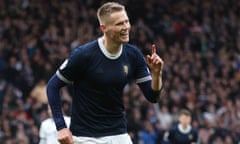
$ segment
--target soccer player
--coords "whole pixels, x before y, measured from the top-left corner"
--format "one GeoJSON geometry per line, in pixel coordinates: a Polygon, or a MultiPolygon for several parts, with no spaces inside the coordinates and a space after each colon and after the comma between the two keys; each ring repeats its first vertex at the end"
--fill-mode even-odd
{"type": "Polygon", "coordinates": [[[132,45],[128,44],[130,27],[129,19],[124,6],[115,2],[107,2],[98,9],[97,14],[100,25],[100,29],[103,33],[103,36],[95,40],[85,44],[73,50],[71,54],[63,63],[57,71],[48,82],[47,89],[48,98],[58,132],[58,139],[61,144],[86,144],[84,143],[91,144],[114,144],[118,143],[125,144],[132,144],[130,137],[127,133],[123,102],[122,99],[124,86],[129,82],[134,80],[139,85],[147,100],[154,103],[159,100],[162,83],[162,77],[163,61],[156,53],[155,45],[152,46],[152,54],[146,56],[146,61],[138,48],[132,45]],[[59,89],[67,84],[73,84],[74,94],[72,98],[72,109],[70,131],[67,127],[62,116],[59,89]]]}
{"type": "Polygon", "coordinates": [[[164,144],[196,144],[198,139],[198,133],[197,129],[193,128],[191,125],[191,114],[189,110],[184,109],[180,111],[179,118],[179,124],[175,126],[174,126],[168,131],[164,134],[164,144]]]}

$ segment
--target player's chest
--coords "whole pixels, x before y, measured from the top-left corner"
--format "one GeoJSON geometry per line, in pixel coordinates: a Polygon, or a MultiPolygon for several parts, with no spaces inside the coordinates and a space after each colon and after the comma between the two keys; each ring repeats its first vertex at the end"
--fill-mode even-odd
{"type": "Polygon", "coordinates": [[[194,137],[192,133],[188,133],[184,134],[179,132],[175,134],[175,138],[174,139],[178,142],[185,143],[183,144],[187,143],[186,144],[193,141],[194,137]]]}
{"type": "Polygon", "coordinates": [[[111,60],[103,58],[99,59],[97,61],[91,62],[91,66],[90,68],[86,70],[86,75],[88,78],[90,80],[96,83],[105,84],[124,84],[132,77],[133,73],[133,65],[126,59],[111,60]]]}

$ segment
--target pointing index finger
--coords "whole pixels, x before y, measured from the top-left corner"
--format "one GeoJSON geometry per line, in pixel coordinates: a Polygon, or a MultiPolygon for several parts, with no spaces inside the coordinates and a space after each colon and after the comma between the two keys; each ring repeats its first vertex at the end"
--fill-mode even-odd
{"type": "Polygon", "coordinates": [[[156,52],[156,48],[155,44],[152,44],[152,54],[155,54],[156,52]]]}

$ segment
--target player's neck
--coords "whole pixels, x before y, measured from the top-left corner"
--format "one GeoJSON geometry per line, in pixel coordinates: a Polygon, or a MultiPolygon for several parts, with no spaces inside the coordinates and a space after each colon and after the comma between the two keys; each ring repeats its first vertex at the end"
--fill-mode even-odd
{"type": "Polygon", "coordinates": [[[103,44],[108,52],[112,54],[116,54],[120,51],[122,43],[121,45],[121,43],[117,44],[119,43],[114,43],[114,42],[110,40],[105,37],[103,37],[103,44]]]}
{"type": "Polygon", "coordinates": [[[187,126],[182,126],[182,127],[185,131],[187,128],[187,126]]]}
{"type": "Polygon", "coordinates": [[[182,127],[184,130],[188,129],[188,125],[182,125],[182,127]]]}
{"type": "Polygon", "coordinates": [[[178,129],[179,129],[181,133],[186,133],[190,132],[191,128],[191,125],[184,126],[181,124],[178,125],[178,129]]]}

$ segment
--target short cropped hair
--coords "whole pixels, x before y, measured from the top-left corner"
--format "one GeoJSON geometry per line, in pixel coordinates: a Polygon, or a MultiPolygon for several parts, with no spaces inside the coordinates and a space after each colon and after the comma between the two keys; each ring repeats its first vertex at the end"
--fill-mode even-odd
{"type": "Polygon", "coordinates": [[[183,115],[191,117],[191,112],[190,111],[186,109],[182,109],[179,113],[179,116],[183,115]]]}
{"type": "Polygon", "coordinates": [[[119,12],[124,10],[125,12],[125,7],[122,5],[116,2],[108,2],[104,4],[97,10],[97,14],[98,20],[101,26],[101,24],[106,24],[106,17],[107,17],[111,14],[115,12],[119,12]]]}

